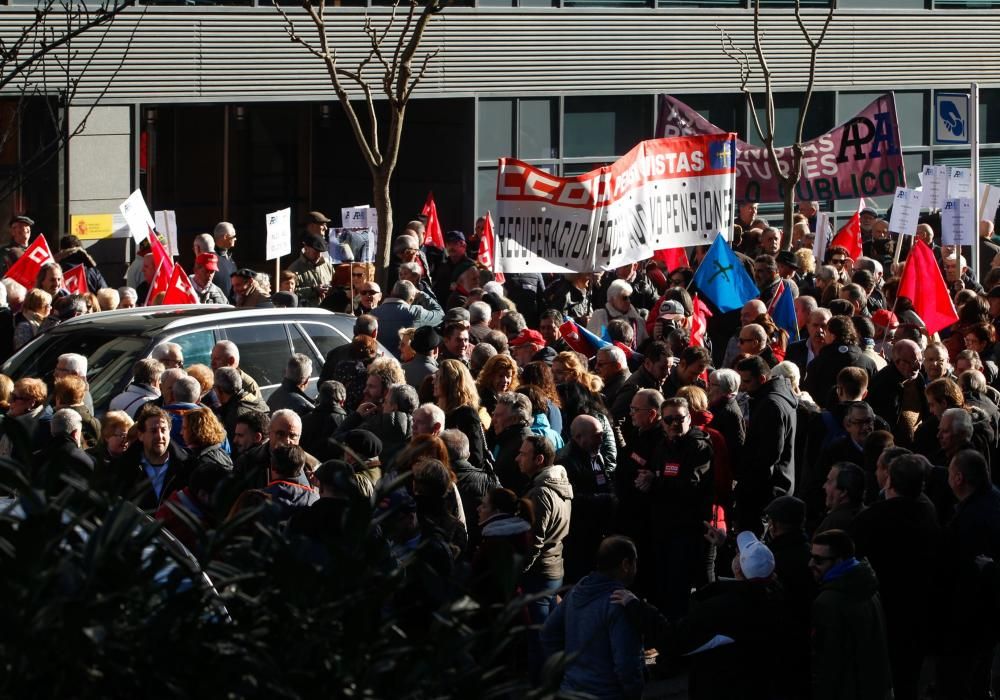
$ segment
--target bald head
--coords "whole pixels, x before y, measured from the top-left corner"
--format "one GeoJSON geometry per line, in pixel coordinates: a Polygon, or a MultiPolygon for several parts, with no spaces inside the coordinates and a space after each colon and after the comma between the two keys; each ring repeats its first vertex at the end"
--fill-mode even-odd
{"type": "Polygon", "coordinates": [[[599,450],[602,442],[604,429],[602,423],[595,417],[588,415],[579,415],[571,422],[571,437],[573,441],[580,449],[589,454],[596,454],[599,450]]]}
{"type": "Polygon", "coordinates": [[[761,315],[767,312],[767,307],[760,299],[753,299],[746,303],[741,310],[740,316],[741,324],[744,325],[751,323],[761,315]]]}
{"type": "Polygon", "coordinates": [[[914,341],[907,339],[902,339],[895,342],[892,347],[892,356],[894,365],[901,375],[906,379],[911,379],[916,377],[923,361],[922,352],[919,345],[914,341]]]}

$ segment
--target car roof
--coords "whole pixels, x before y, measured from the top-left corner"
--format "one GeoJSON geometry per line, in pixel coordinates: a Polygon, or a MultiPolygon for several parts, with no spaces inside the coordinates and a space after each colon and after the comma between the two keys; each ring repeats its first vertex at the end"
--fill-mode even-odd
{"type": "Polygon", "coordinates": [[[117,332],[133,335],[143,335],[192,326],[202,325],[209,319],[214,326],[232,321],[245,321],[251,318],[256,321],[263,321],[271,318],[282,321],[306,320],[326,317],[331,320],[338,316],[347,318],[348,314],[337,314],[320,308],[267,308],[237,309],[229,305],[200,305],[176,305],[141,307],[82,315],[65,321],[50,329],[49,333],[69,333],[84,330],[88,327],[98,326],[102,331],[117,332]]]}

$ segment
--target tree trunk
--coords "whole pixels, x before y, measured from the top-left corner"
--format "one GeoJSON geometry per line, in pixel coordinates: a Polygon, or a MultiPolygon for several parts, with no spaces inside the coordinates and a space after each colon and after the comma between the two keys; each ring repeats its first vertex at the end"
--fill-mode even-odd
{"type": "Polygon", "coordinates": [[[376,276],[376,280],[385,295],[389,294],[391,290],[387,289],[388,275],[388,269],[390,261],[393,225],[393,215],[389,189],[390,185],[391,175],[379,168],[373,170],[373,202],[377,212],[378,226],[378,234],[376,252],[374,260],[376,276]]]}
{"type": "Polygon", "coordinates": [[[797,180],[793,182],[790,178],[785,184],[784,201],[784,206],[783,211],[784,215],[783,232],[781,246],[781,250],[791,250],[791,245],[793,222],[793,218],[795,199],[795,187],[797,184],[797,180]]]}

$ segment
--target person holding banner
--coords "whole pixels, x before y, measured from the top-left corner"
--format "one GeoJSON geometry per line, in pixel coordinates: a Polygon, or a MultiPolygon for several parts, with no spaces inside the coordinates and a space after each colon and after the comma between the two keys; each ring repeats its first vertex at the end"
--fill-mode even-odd
{"type": "Polygon", "coordinates": [[[73,235],[65,235],[60,240],[60,251],[54,256],[64,272],[78,265],[83,265],[86,277],[87,289],[93,292],[109,286],[98,268],[96,261],[86,250],[77,236],[73,235]]]}
{"type": "Polygon", "coordinates": [[[4,275],[11,266],[24,254],[31,236],[31,229],[35,222],[29,216],[19,215],[11,218],[9,223],[10,231],[10,241],[0,248],[0,276],[4,275]]]}

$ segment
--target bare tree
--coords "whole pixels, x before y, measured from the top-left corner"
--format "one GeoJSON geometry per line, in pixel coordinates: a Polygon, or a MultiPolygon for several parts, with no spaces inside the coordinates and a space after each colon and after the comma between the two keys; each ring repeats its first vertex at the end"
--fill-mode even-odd
{"type": "Polygon", "coordinates": [[[814,87],[817,58],[820,49],[834,16],[835,3],[832,2],[817,37],[807,26],[802,16],[800,0],[794,0],[794,16],[803,37],[809,48],[809,74],[799,111],[790,167],[784,172],[774,143],[775,123],[775,110],[772,81],[773,75],[768,63],[763,44],[765,35],[760,26],[761,0],[754,0],[753,31],[753,47],[757,66],[763,80],[765,107],[765,124],[761,123],[756,110],[751,84],[754,74],[751,56],[737,45],[729,33],[720,27],[723,52],[738,64],[740,72],[740,90],[744,94],[755,129],[767,153],[770,164],[775,172],[784,194],[784,234],[782,238],[782,247],[788,250],[790,246],[796,186],[801,178],[803,133],[814,87]]]}
{"type": "Polygon", "coordinates": [[[400,0],[396,0],[382,27],[376,26],[371,17],[366,17],[363,30],[368,40],[368,52],[352,70],[344,67],[338,62],[337,49],[331,46],[327,32],[326,3],[322,0],[317,4],[303,0],[302,6],[318,32],[318,45],[305,39],[298,33],[295,23],[275,0],[271,1],[283,18],[288,36],[324,62],[334,90],[371,173],[374,206],[377,210],[379,233],[375,262],[379,282],[384,286],[387,280],[393,220],[390,185],[397,162],[407,106],[415,89],[426,73],[429,63],[437,54],[438,50],[426,51],[419,60],[416,55],[430,20],[445,7],[442,0],[410,0],[402,26],[398,26],[400,0]],[[386,98],[389,112],[389,126],[382,131],[376,113],[375,96],[377,92],[386,98]],[[361,93],[367,125],[363,124],[351,100],[361,93]]]}
{"type": "Polygon", "coordinates": [[[73,125],[69,121],[69,107],[76,103],[80,86],[93,62],[102,52],[112,24],[119,15],[134,4],[135,0],[105,0],[95,7],[89,7],[84,0],[39,0],[31,19],[19,28],[0,36],[0,95],[11,95],[12,102],[7,123],[0,127],[0,152],[19,135],[26,119],[42,118],[46,126],[46,138],[23,155],[12,172],[0,179],[0,201],[18,191],[26,181],[55,158],[70,141],[85,130],[88,118],[106,94],[125,61],[139,22],[137,21],[115,68],[96,96],[88,98],[86,111],[75,117],[73,125]],[[86,47],[79,47],[82,39],[86,39],[86,47]]]}

